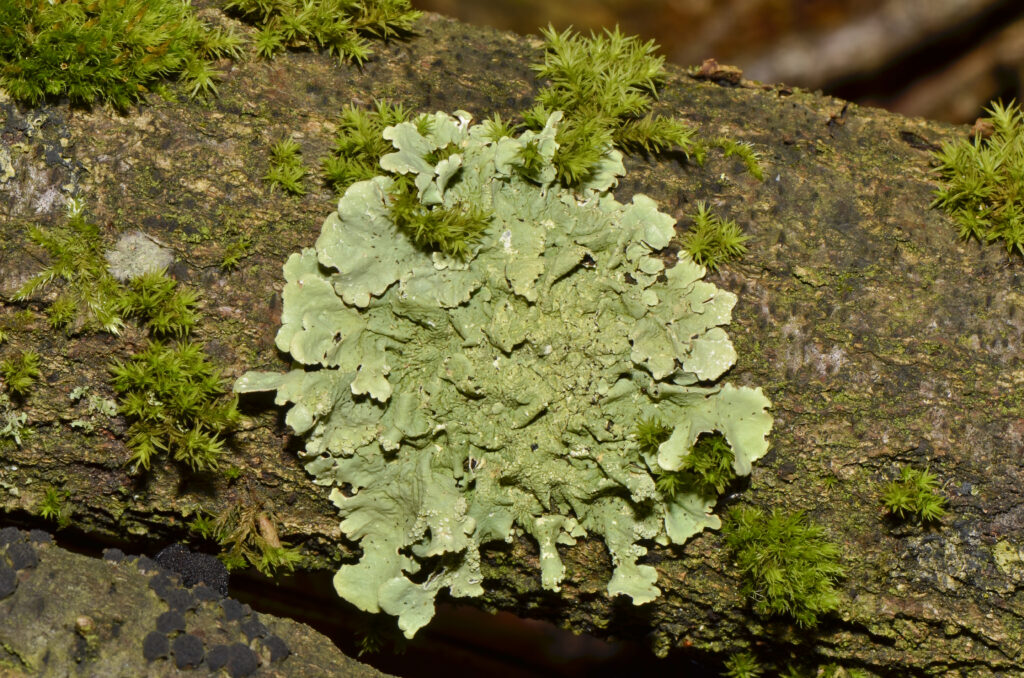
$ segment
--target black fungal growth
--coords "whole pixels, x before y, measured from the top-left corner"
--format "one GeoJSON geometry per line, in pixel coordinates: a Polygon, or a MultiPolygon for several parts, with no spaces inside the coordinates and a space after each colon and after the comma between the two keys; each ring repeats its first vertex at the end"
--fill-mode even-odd
{"type": "Polygon", "coordinates": [[[271,635],[262,640],[263,646],[269,650],[271,663],[275,663],[284,659],[290,654],[290,650],[282,639],[275,635],[271,635]]]}
{"type": "Polygon", "coordinates": [[[7,555],[10,560],[13,567],[17,570],[35,568],[38,564],[38,554],[31,544],[24,542],[17,542],[7,547],[7,555]]]}
{"type": "Polygon", "coordinates": [[[0,599],[6,598],[15,592],[18,583],[17,579],[17,575],[14,569],[4,560],[0,558],[0,599]]]}
{"type": "Polygon", "coordinates": [[[243,678],[250,675],[256,671],[259,665],[259,661],[256,655],[249,647],[242,643],[236,642],[229,646],[227,649],[228,658],[227,663],[227,669],[231,678],[243,678]]]}
{"type": "Polygon", "coordinates": [[[150,662],[167,656],[169,652],[169,645],[167,636],[157,631],[153,631],[148,633],[143,642],[143,655],[146,660],[150,662]]]}
{"type": "Polygon", "coordinates": [[[35,548],[32,543],[26,541],[27,534],[13,527],[0,528],[0,600],[12,595],[17,589],[19,583],[18,570],[33,569],[38,565],[39,559],[35,548]]]}
{"type": "Polygon", "coordinates": [[[162,613],[157,619],[156,626],[156,630],[162,633],[167,634],[178,631],[184,631],[186,627],[185,617],[180,612],[172,610],[162,613]]]}
{"type": "Polygon", "coordinates": [[[182,634],[175,638],[172,644],[171,650],[174,656],[175,664],[178,669],[191,668],[197,668],[202,662],[204,654],[203,643],[197,636],[189,634],[182,634]]]}
{"type": "Polygon", "coordinates": [[[240,627],[243,632],[250,641],[257,637],[262,638],[268,635],[269,633],[268,629],[257,619],[253,618],[245,621],[240,624],[240,627]]]}
{"type": "Polygon", "coordinates": [[[228,598],[221,601],[221,605],[227,621],[232,621],[240,619],[247,614],[247,612],[244,605],[233,599],[228,598]]]}
{"type": "Polygon", "coordinates": [[[200,583],[204,583],[223,596],[227,595],[229,577],[227,569],[216,557],[207,554],[191,552],[181,544],[172,544],[158,553],[155,559],[160,565],[180,575],[185,586],[192,587],[200,583]]]}

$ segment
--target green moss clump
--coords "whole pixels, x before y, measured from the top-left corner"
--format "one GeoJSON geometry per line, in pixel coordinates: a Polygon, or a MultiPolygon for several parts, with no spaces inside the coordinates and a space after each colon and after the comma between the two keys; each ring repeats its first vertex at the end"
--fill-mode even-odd
{"type": "Polygon", "coordinates": [[[280,569],[291,571],[302,558],[298,547],[293,547],[280,539],[271,516],[253,506],[235,507],[215,518],[201,511],[197,511],[192,521],[188,524],[190,531],[206,539],[213,540],[226,549],[218,556],[229,570],[252,566],[266,576],[272,576],[280,569]]]}
{"type": "Polygon", "coordinates": [[[634,429],[634,433],[639,449],[641,453],[650,455],[657,454],[658,447],[670,437],[673,429],[673,427],[666,425],[661,419],[652,416],[639,421],[634,429]]]}
{"type": "Polygon", "coordinates": [[[67,491],[59,491],[52,487],[46,489],[44,496],[38,507],[38,515],[45,520],[51,520],[57,523],[59,527],[63,528],[68,526],[71,521],[71,511],[64,503],[68,497],[67,491]]]}
{"type": "Polygon", "coordinates": [[[474,246],[479,244],[490,223],[492,212],[469,201],[456,205],[425,205],[419,200],[417,187],[408,175],[397,175],[389,194],[391,216],[396,226],[405,232],[416,246],[429,251],[438,251],[462,260],[466,259],[474,246]]]}
{"type": "Polygon", "coordinates": [[[683,247],[695,261],[712,271],[717,270],[722,263],[736,258],[748,251],[744,243],[749,239],[733,221],[724,219],[711,213],[705,202],[697,202],[698,211],[694,217],[694,223],[688,232],[683,235],[682,240],[683,247]]]}
{"type": "MultiPolygon", "coordinates": [[[[390,214],[395,224],[406,233],[416,246],[429,251],[436,251],[465,260],[474,246],[479,244],[490,223],[491,212],[473,201],[464,201],[459,205],[425,204],[421,199],[421,190],[414,180],[415,176],[403,168],[392,173],[393,182],[388,193],[390,214]]],[[[379,101],[374,112],[348,106],[342,112],[332,153],[321,160],[325,181],[340,194],[352,184],[382,174],[380,159],[395,148],[384,134],[385,129],[410,120],[411,114],[401,106],[379,101]]],[[[458,172],[460,148],[454,142],[433,147],[424,157],[426,163],[440,167],[445,160],[458,172]]],[[[413,120],[421,134],[430,133],[431,117],[422,115],[413,120]]]]}
{"type": "Polygon", "coordinates": [[[144,350],[125,362],[116,361],[111,365],[112,385],[121,396],[118,411],[131,419],[128,444],[134,451],[131,459],[136,468],[149,469],[153,457],[161,451],[169,452],[175,461],[183,462],[196,471],[215,469],[224,451],[220,435],[235,424],[239,417],[235,398],[224,397],[224,387],[219,372],[206,358],[198,344],[184,341],[172,345],[152,340],[144,350]]]}
{"type": "MultiPolygon", "coordinates": [[[[211,61],[223,57],[241,58],[246,40],[231,29],[209,28],[198,19],[188,0],[17,0],[0,3],[0,84],[15,97],[34,106],[47,96],[68,96],[74,104],[109,103],[122,111],[151,90],[160,91],[162,79],[176,74],[193,96],[203,93],[216,94],[217,73],[211,61]]],[[[224,5],[258,25],[252,46],[257,54],[268,58],[289,47],[325,48],[343,60],[365,61],[371,54],[367,37],[385,39],[409,32],[422,12],[411,9],[407,0],[230,0],[224,5]]]]}
{"type": "Polygon", "coordinates": [[[0,373],[4,378],[7,390],[14,395],[21,397],[25,396],[31,387],[41,375],[39,367],[40,355],[30,350],[20,353],[16,358],[8,358],[0,361],[0,373]]]}
{"type": "Polygon", "coordinates": [[[377,101],[375,110],[366,110],[350,105],[345,106],[339,118],[332,152],[320,161],[325,180],[340,195],[353,183],[369,179],[381,173],[379,162],[382,156],[393,151],[393,145],[382,136],[385,128],[407,121],[411,114],[399,104],[394,106],[386,101],[377,101]]]}
{"type": "Polygon", "coordinates": [[[294,195],[304,195],[307,191],[301,184],[302,179],[309,173],[304,166],[299,155],[301,146],[293,139],[287,138],[276,143],[271,150],[271,160],[269,169],[263,178],[273,186],[277,186],[294,195]]]}
{"type": "Polygon", "coordinates": [[[838,608],[839,600],[834,587],[835,581],[843,576],[844,570],[838,561],[840,549],[825,538],[823,528],[806,521],[802,511],[786,514],[775,508],[769,516],[760,509],[740,507],[730,511],[729,519],[723,524],[723,535],[745,577],[742,591],[754,601],[755,612],[764,615],[788,614],[803,628],[816,626],[820,616],[838,608]]]}
{"type": "Polygon", "coordinates": [[[210,30],[196,17],[190,3],[180,0],[69,0],[58,2],[16,0],[0,3],[0,83],[16,98],[35,106],[46,96],[68,96],[72,102],[89,105],[95,102],[109,103],[122,110],[137,100],[160,79],[176,73],[194,96],[202,92],[215,93],[215,74],[210,61],[220,56],[240,56],[242,39],[230,31],[210,30]]]}
{"type": "Polygon", "coordinates": [[[544,61],[533,66],[539,77],[547,79],[548,83],[537,96],[538,105],[524,114],[526,126],[534,131],[543,129],[552,111],[564,111],[565,118],[556,138],[559,147],[554,159],[558,178],[565,186],[578,186],[600,171],[602,157],[612,145],[626,150],[659,153],[676,147],[687,155],[695,149],[694,130],[680,120],[651,114],[650,110],[654,102],[658,84],[664,79],[663,57],[653,55],[656,49],[654,41],[642,42],[635,36],[624,36],[617,29],[586,38],[569,30],[559,33],[549,26],[543,33],[547,43],[544,61]]]}
{"type": "Polygon", "coordinates": [[[238,237],[230,242],[225,246],[219,266],[221,270],[226,272],[235,270],[242,259],[250,253],[253,247],[253,240],[251,236],[243,233],[238,237]]]}
{"type": "Polygon", "coordinates": [[[166,336],[185,337],[193,328],[197,320],[195,309],[198,302],[196,295],[191,291],[177,289],[176,281],[168,277],[164,271],[146,273],[131,279],[127,283],[128,293],[121,298],[121,305],[126,315],[138,318],[149,331],[156,336],[166,336]]]}
{"type": "Polygon", "coordinates": [[[960,238],[966,239],[975,238],[984,243],[1002,240],[1008,253],[1016,251],[1024,256],[1024,115],[1015,103],[1005,106],[996,101],[988,110],[990,117],[983,121],[991,126],[991,135],[986,139],[979,133],[970,141],[946,142],[935,155],[940,164],[937,171],[946,184],[936,191],[933,206],[941,207],[953,216],[959,227],[960,238]]]}
{"type": "Polygon", "coordinates": [[[341,61],[351,60],[362,64],[371,54],[366,36],[386,39],[410,32],[422,13],[410,8],[408,0],[229,0],[224,8],[239,12],[242,16],[256,24],[258,31],[252,42],[258,55],[269,58],[288,48],[323,48],[338,56],[341,61]]]}
{"type": "Polygon", "coordinates": [[[118,334],[129,316],[140,320],[153,335],[182,337],[191,331],[197,319],[195,308],[198,300],[193,293],[176,289],[176,282],[166,276],[166,271],[151,271],[132,277],[123,285],[110,273],[98,227],[84,219],[82,202],[73,200],[69,203],[67,228],[59,229],[43,229],[33,225],[29,232],[30,239],[45,250],[52,262],[20,287],[14,299],[24,300],[55,282],[64,282],[57,296],[46,310],[50,326],[72,332],[86,330],[100,330],[118,334]]]}
{"type": "Polygon", "coordinates": [[[764,668],[761,663],[753,653],[744,651],[732,654],[724,663],[725,672],[724,675],[728,678],[757,678],[764,674],[764,668]]]}
{"type": "MultiPolygon", "coordinates": [[[[146,328],[151,338],[143,350],[125,362],[115,361],[110,366],[113,388],[121,395],[117,411],[131,419],[128,444],[133,451],[134,470],[150,468],[152,457],[162,451],[197,471],[215,469],[224,451],[221,436],[239,420],[234,397],[226,396],[219,370],[208,361],[199,344],[188,338],[198,319],[196,294],[182,289],[162,270],[140,274],[121,284],[109,272],[98,227],[84,220],[82,202],[72,201],[69,207],[69,225],[64,231],[33,228],[29,236],[48,252],[53,262],[23,285],[16,296],[23,299],[55,281],[64,280],[63,288],[48,309],[51,325],[79,329],[95,329],[118,333],[130,317],[146,328]]],[[[13,382],[23,383],[25,378],[22,370],[13,382]]]]}
{"type": "Polygon", "coordinates": [[[64,328],[69,332],[81,330],[102,330],[116,334],[123,325],[120,284],[109,272],[103,254],[104,248],[98,227],[84,219],[82,202],[72,200],[69,204],[67,227],[47,230],[33,225],[29,231],[29,239],[49,255],[51,263],[21,286],[14,296],[14,300],[23,300],[58,281],[64,282],[55,300],[46,310],[52,328],[64,328]]]}
{"type": "MultiPolygon", "coordinates": [[[[696,492],[705,496],[715,496],[724,492],[726,486],[737,477],[733,467],[734,456],[725,436],[719,431],[700,433],[689,452],[683,457],[679,470],[665,470],[656,472],[656,489],[668,499],[687,492],[696,492]]],[[[639,421],[634,432],[640,452],[646,455],[657,455],[661,444],[671,437],[672,429],[655,416],[639,421]]]]}
{"type": "Polygon", "coordinates": [[[698,436],[689,455],[684,458],[681,470],[669,473],[685,473],[692,474],[696,482],[690,484],[703,494],[722,494],[728,484],[737,477],[733,467],[734,455],[724,435],[718,431],[703,433],[698,436]]]}
{"type": "Polygon", "coordinates": [[[935,492],[938,486],[936,477],[927,470],[918,470],[908,466],[902,466],[900,470],[900,479],[888,482],[883,494],[883,502],[892,515],[902,518],[915,516],[923,522],[938,521],[946,514],[945,507],[946,499],[935,492]]]}
{"type": "Polygon", "coordinates": [[[724,157],[736,156],[742,160],[748,172],[759,181],[763,181],[764,176],[760,161],[762,156],[758,153],[749,142],[739,141],[725,137],[718,137],[711,142],[723,151],[724,157]]]}

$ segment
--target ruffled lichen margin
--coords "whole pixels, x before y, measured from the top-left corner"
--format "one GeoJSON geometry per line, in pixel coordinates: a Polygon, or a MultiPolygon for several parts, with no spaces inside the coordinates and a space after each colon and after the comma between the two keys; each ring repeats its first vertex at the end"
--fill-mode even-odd
{"type": "Polygon", "coordinates": [[[469,113],[460,112],[392,126],[384,132],[396,150],[380,160],[386,174],[350,186],[324,224],[315,246],[292,255],[285,265],[284,311],[275,343],[297,363],[289,373],[248,372],[235,383],[236,392],[275,391],[277,404],[292,403],[285,421],[306,440],[302,458],[317,484],[328,486],[342,517],[341,531],[363,549],[359,562],[342,566],[333,579],[339,595],[365,611],[390,613],[408,637],[432,618],[436,593],[446,588],[454,597],[483,594],[479,547],[524,532],[539,544],[542,585],[556,592],[566,573],[556,547],[590,534],[604,539],[615,567],[606,591],[643,604],[659,596],[656,569],[637,561],[646,554],[645,541],[680,544],[703,529],[721,526],[712,511],[716,498],[696,489],[666,498],[654,487],[657,473],[681,469],[699,434],[720,431],[732,449],[736,474],[749,475],[751,463],[766,453],[771,420],[762,390],[715,383],[737,358],[723,326],[729,323],[736,296],[702,280],[705,270],[684,255],[670,268],[656,253],[668,245],[675,222],[643,194],[622,205],[607,192],[623,171],[620,153],[608,147],[603,162],[578,192],[560,187],[551,163],[560,113],[552,114],[544,130],[496,138],[488,124],[471,126],[469,113]],[[464,260],[417,248],[389,217],[389,193],[396,174],[413,174],[421,203],[452,208],[472,204],[494,215],[483,239],[464,260]],[[642,450],[634,434],[637,422],[655,417],[673,431],[657,450],[642,450]],[[544,162],[520,163],[527,146],[544,162]],[[441,149],[456,150],[434,164],[427,159],[441,149]]]}

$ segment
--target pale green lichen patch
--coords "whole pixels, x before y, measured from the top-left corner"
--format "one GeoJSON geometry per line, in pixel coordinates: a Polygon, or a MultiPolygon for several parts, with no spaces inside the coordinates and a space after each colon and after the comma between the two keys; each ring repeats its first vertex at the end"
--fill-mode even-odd
{"type": "Polygon", "coordinates": [[[332,487],[331,497],[340,510],[342,532],[362,547],[362,559],[339,569],[334,582],[340,595],[366,611],[394,614],[408,637],[431,619],[436,593],[446,588],[455,596],[481,595],[480,546],[525,532],[539,543],[542,585],[556,591],[567,574],[556,548],[588,535],[604,539],[614,563],[608,594],[626,594],[638,605],[658,597],[656,569],[636,561],[647,553],[644,542],[681,543],[706,527],[719,528],[713,497],[696,485],[667,496],[655,488],[657,474],[679,468],[700,434],[720,433],[734,452],[733,470],[743,476],[767,450],[770,403],[760,390],[712,383],[732,365],[736,355],[725,332],[736,297],[702,280],[704,269],[685,256],[669,269],[655,254],[674,236],[673,220],[642,194],[621,205],[607,191],[622,172],[620,154],[608,147],[600,171],[577,193],[561,188],[552,165],[560,114],[552,114],[544,130],[493,139],[462,114],[429,116],[429,124],[402,123],[385,131],[397,150],[380,161],[389,174],[351,185],[326,221],[315,247],[292,255],[285,266],[284,308],[276,345],[298,362],[289,374],[248,372],[234,385],[238,392],[276,390],[277,404],[292,403],[286,422],[307,438],[303,458],[316,483],[332,487]],[[491,214],[487,231],[463,258],[423,249],[393,222],[390,211],[395,174],[409,174],[424,204],[457,210],[469,202],[491,214]],[[641,445],[635,433],[637,422],[657,418],[671,434],[659,448],[641,445]],[[521,162],[528,147],[529,168],[521,162]]]}
{"type": "Polygon", "coordinates": [[[173,252],[156,242],[153,238],[137,230],[122,235],[114,247],[106,251],[104,255],[110,272],[116,279],[123,282],[148,273],[160,272],[170,267],[174,262],[173,252]]]}

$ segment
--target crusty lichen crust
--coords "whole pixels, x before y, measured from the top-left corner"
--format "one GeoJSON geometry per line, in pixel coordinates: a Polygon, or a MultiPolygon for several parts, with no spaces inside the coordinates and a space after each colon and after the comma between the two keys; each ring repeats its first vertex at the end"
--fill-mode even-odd
{"type": "Polygon", "coordinates": [[[608,595],[626,594],[638,605],[658,597],[656,569],[636,561],[646,553],[645,540],[679,544],[706,527],[719,528],[714,498],[696,489],[667,498],[655,489],[655,474],[680,468],[700,433],[720,431],[732,449],[736,474],[745,475],[767,450],[770,403],[759,389],[713,384],[736,360],[726,331],[736,297],[702,280],[705,270],[685,255],[670,269],[656,254],[674,236],[673,220],[642,194],[621,205],[607,191],[623,171],[619,153],[609,147],[601,167],[577,193],[560,187],[551,164],[560,114],[553,113],[543,131],[493,139],[486,125],[470,126],[468,113],[399,124],[384,131],[397,150],[380,160],[386,174],[352,185],[325,222],[315,247],[292,255],[285,265],[284,310],[276,344],[298,363],[286,374],[249,372],[235,384],[238,392],[277,390],[276,403],[292,403],[286,422],[307,440],[303,457],[316,483],[328,486],[343,519],[340,530],[363,548],[360,562],[342,566],[333,580],[340,595],[366,611],[394,614],[408,637],[431,619],[436,592],[447,587],[454,596],[481,595],[480,546],[524,531],[539,543],[542,586],[557,591],[566,573],[555,546],[588,535],[603,538],[614,562],[608,595]],[[388,216],[394,174],[411,174],[424,205],[480,205],[493,215],[485,236],[464,260],[417,248],[388,216]],[[673,431],[657,450],[642,451],[633,433],[637,422],[655,416],[673,431]],[[518,161],[527,144],[546,161],[527,170],[518,161]],[[458,150],[432,165],[426,157],[451,143],[458,150]]]}

